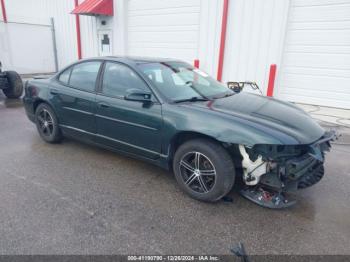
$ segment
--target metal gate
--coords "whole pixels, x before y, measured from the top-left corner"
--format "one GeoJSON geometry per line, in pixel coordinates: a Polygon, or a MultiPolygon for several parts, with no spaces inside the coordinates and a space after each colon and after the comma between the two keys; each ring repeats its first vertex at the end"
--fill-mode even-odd
{"type": "Polygon", "coordinates": [[[0,22],[0,59],[5,69],[14,70],[22,74],[43,73],[48,73],[57,71],[57,55],[55,43],[55,35],[53,19],[45,24],[39,24],[20,22],[0,22]]]}

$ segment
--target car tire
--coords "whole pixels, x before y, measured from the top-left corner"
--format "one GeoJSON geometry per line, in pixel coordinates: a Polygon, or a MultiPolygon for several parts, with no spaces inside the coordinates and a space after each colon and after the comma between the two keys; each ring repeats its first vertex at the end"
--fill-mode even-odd
{"type": "Polygon", "coordinates": [[[59,127],[58,120],[54,112],[48,104],[42,103],[40,104],[39,104],[35,112],[35,121],[38,131],[40,135],[43,140],[49,143],[57,143],[61,141],[62,139],[62,135],[59,127]]]}
{"type": "Polygon", "coordinates": [[[23,84],[22,80],[20,76],[17,72],[13,71],[7,71],[6,74],[8,83],[8,87],[4,89],[3,90],[4,95],[5,94],[7,98],[9,98],[13,99],[18,98],[22,95],[23,91],[23,84]]]}
{"type": "Polygon", "coordinates": [[[174,156],[173,165],[173,170],[177,181],[182,190],[188,194],[193,198],[201,201],[212,202],[218,201],[228,193],[233,187],[235,179],[235,170],[232,158],[224,148],[220,144],[208,139],[196,139],[183,143],[177,150],[174,156]]]}

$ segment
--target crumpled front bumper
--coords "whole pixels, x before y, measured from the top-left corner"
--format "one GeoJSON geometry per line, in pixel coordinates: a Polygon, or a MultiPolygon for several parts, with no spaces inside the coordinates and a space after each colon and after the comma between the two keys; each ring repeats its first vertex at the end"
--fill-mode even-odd
{"type": "Polygon", "coordinates": [[[303,145],[299,147],[286,147],[260,146],[261,153],[265,152],[264,158],[266,162],[264,162],[267,167],[268,172],[259,177],[259,181],[255,178],[256,183],[252,186],[248,184],[240,190],[241,195],[246,198],[261,206],[269,208],[277,209],[290,207],[297,202],[287,193],[311,186],[321,180],[324,175],[324,168],[323,164],[324,160],[325,152],[329,150],[331,146],[330,141],[337,139],[337,134],[333,131],[325,133],[322,137],[315,142],[309,145],[303,145]]]}
{"type": "Polygon", "coordinates": [[[301,156],[294,157],[277,164],[275,168],[261,177],[260,184],[277,191],[286,192],[290,192],[311,186],[320,181],[324,175],[324,169],[323,165],[325,154],[331,147],[330,141],[337,139],[337,135],[335,131],[328,131],[320,139],[308,146],[308,152],[301,156]]]}

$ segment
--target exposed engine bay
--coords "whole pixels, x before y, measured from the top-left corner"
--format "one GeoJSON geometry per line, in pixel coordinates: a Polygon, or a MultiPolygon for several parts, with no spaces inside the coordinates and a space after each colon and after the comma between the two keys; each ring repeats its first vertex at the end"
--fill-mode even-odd
{"type": "Polygon", "coordinates": [[[289,198],[288,194],[304,188],[310,187],[320,181],[324,175],[324,162],[325,152],[329,151],[331,146],[330,142],[336,138],[335,131],[328,131],[320,139],[313,143],[308,145],[269,145],[259,144],[249,148],[239,144],[239,150],[242,157],[243,181],[245,185],[240,193],[246,198],[262,206],[270,208],[281,208],[293,205],[296,201],[289,198]]]}

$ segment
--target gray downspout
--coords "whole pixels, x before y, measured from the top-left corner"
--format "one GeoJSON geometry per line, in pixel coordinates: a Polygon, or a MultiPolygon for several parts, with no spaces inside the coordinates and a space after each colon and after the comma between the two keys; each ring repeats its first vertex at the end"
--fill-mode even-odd
{"type": "Polygon", "coordinates": [[[53,43],[53,49],[55,65],[55,72],[59,71],[58,70],[58,62],[57,47],[56,40],[55,29],[54,18],[52,17],[50,18],[51,24],[52,39],[53,43]]]}

